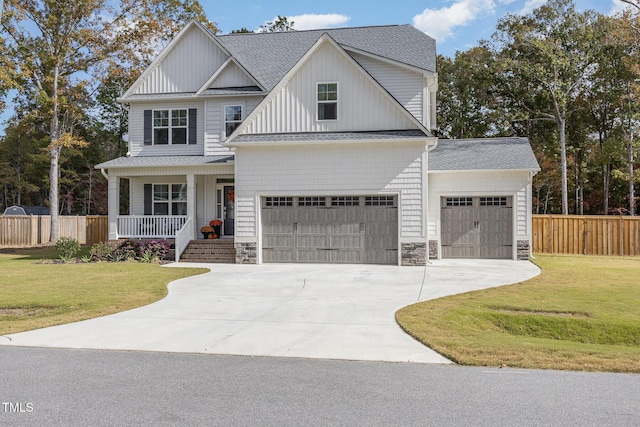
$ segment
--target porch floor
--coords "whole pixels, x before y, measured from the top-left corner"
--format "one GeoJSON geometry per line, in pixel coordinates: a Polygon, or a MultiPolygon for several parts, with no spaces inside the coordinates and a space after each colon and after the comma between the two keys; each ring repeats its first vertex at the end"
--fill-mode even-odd
{"type": "Polygon", "coordinates": [[[236,253],[234,243],[234,239],[208,239],[204,240],[192,240],[180,257],[180,261],[186,262],[205,263],[236,263],[236,253]]]}

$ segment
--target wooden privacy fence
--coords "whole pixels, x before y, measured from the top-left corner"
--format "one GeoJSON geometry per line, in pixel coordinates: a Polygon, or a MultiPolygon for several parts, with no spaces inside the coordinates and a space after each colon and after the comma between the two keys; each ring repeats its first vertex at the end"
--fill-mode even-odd
{"type": "Polygon", "coordinates": [[[613,255],[640,256],[640,217],[617,216],[533,215],[532,235],[532,248],[534,253],[601,255],[613,255]]]}
{"type": "MultiPolygon", "coordinates": [[[[0,215],[0,246],[32,246],[50,243],[51,216],[6,216],[0,215]]],[[[104,216],[59,216],[59,228],[61,237],[70,237],[76,239],[81,244],[91,245],[95,243],[107,241],[108,235],[108,217],[104,216]]]]}

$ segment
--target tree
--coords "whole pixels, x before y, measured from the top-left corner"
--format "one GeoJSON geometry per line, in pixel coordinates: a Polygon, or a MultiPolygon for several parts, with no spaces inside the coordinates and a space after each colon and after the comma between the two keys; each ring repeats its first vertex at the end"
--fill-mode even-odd
{"type": "Polygon", "coordinates": [[[552,0],[525,16],[510,15],[500,21],[494,39],[500,47],[499,55],[505,80],[503,86],[512,102],[531,113],[533,117],[554,121],[557,128],[560,151],[560,157],[562,204],[562,213],[568,215],[567,155],[567,122],[574,107],[574,104],[584,85],[588,84],[588,79],[597,67],[597,62],[594,56],[596,14],[591,11],[577,13],[572,0],[552,0]]]}
{"type": "Polygon", "coordinates": [[[471,138],[505,136],[514,134],[509,113],[504,107],[504,103],[496,96],[495,57],[487,46],[482,44],[465,51],[457,51],[453,60],[438,54],[437,62],[438,82],[438,127],[437,132],[439,136],[447,138],[471,138]]]}
{"type": "Polygon", "coordinates": [[[32,114],[41,117],[47,122],[49,143],[47,149],[50,157],[49,188],[49,202],[51,214],[51,241],[56,242],[59,236],[58,222],[60,155],[63,149],[86,145],[86,141],[79,137],[77,128],[86,110],[82,109],[83,100],[92,92],[92,82],[102,80],[109,70],[126,70],[126,66],[133,67],[148,63],[163,41],[169,39],[186,20],[196,18],[215,30],[215,25],[207,22],[201,7],[197,1],[162,0],[121,0],[117,3],[106,0],[76,0],[72,2],[62,2],[58,0],[6,0],[2,28],[6,38],[4,46],[6,55],[2,70],[17,70],[18,96],[33,99],[35,107],[32,114]]]}
{"type": "MultiPolygon", "coordinates": [[[[640,131],[640,38],[636,35],[640,34],[638,21],[640,17],[636,14],[625,13],[613,22],[610,41],[615,47],[622,48],[622,57],[620,70],[622,74],[621,83],[623,87],[619,98],[620,114],[620,125],[626,145],[629,186],[628,198],[630,215],[635,215],[636,198],[635,193],[635,146],[637,142],[637,137],[640,131]]],[[[632,4],[640,11],[640,2],[631,3],[627,0],[627,3],[632,4]]]]}
{"type": "Polygon", "coordinates": [[[287,17],[278,15],[277,19],[274,22],[270,21],[260,27],[263,32],[278,32],[295,31],[294,26],[294,21],[289,22],[287,17]]]}

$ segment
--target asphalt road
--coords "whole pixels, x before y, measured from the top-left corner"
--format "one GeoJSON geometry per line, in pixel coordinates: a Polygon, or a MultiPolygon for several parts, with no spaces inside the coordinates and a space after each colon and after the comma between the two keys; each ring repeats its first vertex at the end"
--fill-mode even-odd
{"type": "Polygon", "coordinates": [[[640,426],[640,375],[518,370],[401,363],[359,362],[309,359],[231,356],[4,347],[0,351],[0,426],[101,426],[250,425],[301,426],[306,425],[397,426],[640,426]]]}

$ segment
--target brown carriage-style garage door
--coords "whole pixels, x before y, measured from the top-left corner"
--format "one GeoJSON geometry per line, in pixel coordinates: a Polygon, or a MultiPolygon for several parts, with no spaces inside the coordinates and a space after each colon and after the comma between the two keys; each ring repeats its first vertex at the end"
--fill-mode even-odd
{"type": "Polygon", "coordinates": [[[512,197],[449,197],[441,199],[441,241],[443,258],[478,258],[509,259],[513,258],[512,197]]]}
{"type": "Polygon", "coordinates": [[[314,197],[265,197],[262,201],[262,227],[263,231],[262,252],[264,262],[345,263],[398,264],[398,244],[397,231],[398,213],[396,196],[352,196],[314,197]]]}

